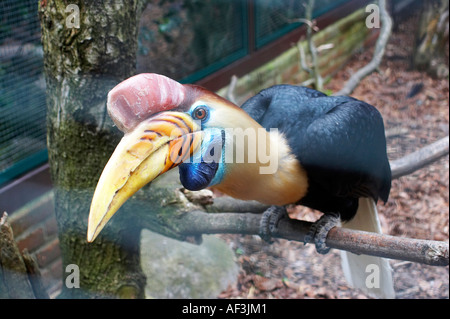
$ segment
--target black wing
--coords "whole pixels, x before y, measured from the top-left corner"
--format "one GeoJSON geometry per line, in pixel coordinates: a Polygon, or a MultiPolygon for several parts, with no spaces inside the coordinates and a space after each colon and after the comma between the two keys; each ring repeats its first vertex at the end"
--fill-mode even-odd
{"type": "Polygon", "coordinates": [[[272,87],[263,91],[245,103],[242,107],[247,112],[266,129],[277,128],[286,138],[291,149],[307,172],[309,187],[307,194],[299,203],[325,212],[340,212],[343,220],[351,219],[356,212],[358,198],[362,196],[387,201],[391,183],[391,174],[386,152],[386,144],[382,117],[375,107],[350,97],[330,97],[311,89],[287,85],[272,87]]]}

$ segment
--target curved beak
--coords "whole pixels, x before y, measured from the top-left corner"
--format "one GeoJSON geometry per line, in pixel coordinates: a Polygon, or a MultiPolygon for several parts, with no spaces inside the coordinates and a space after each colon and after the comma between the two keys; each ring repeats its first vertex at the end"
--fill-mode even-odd
{"type": "Polygon", "coordinates": [[[163,173],[177,166],[190,157],[200,146],[203,134],[200,128],[188,114],[176,112],[163,112],[142,122],[132,131],[126,134],[119,143],[104,169],[99,180],[92,200],[88,222],[87,242],[92,242],[115,213],[134,193],[163,173]]]}

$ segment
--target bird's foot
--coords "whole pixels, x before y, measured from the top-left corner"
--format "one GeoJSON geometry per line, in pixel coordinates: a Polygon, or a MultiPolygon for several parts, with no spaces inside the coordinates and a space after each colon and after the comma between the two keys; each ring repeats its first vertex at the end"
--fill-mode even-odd
{"type": "Polygon", "coordinates": [[[276,232],[279,221],[284,218],[287,214],[286,209],[281,206],[272,206],[266,210],[263,214],[261,218],[260,225],[259,234],[262,239],[270,243],[272,242],[272,235],[276,232]]]}
{"type": "Polygon", "coordinates": [[[320,219],[313,223],[309,230],[304,239],[304,244],[310,243],[314,241],[316,247],[316,251],[321,254],[325,254],[329,252],[330,248],[326,244],[326,240],[328,233],[331,229],[339,224],[340,220],[340,215],[337,213],[330,214],[325,214],[320,217],[320,219]]]}

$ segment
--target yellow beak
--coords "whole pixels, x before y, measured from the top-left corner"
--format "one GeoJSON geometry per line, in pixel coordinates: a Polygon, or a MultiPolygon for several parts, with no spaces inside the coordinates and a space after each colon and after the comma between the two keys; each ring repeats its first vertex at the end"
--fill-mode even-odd
{"type": "Polygon", "coordinates": [[[137,191],[163,173],[175,167],[191,156],[198,148],[201,143],[202,135],[200,128],[188,114],[176,112],[163,112],[142,122],[132,131],[126,134],[119,143],[104,169],[99,180],[92,200],[88,222],[87,241],[92,243],[109,220],[126,201],[137,191]]]}

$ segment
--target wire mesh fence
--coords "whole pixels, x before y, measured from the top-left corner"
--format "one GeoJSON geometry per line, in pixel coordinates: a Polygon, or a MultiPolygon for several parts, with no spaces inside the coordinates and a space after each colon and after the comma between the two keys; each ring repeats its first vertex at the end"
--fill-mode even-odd
{"type": "Polygon", "coordinates": [[[43,75],[43,55],[40,40],[40,31],[37,13],[37,2],[33,0],[0,0],[0,7],[0,185],[9,180],[44,162],[47,158],[46,151],[46,136],[45,119],[46,115],[45,94],[45,83],[43,75]]]}

